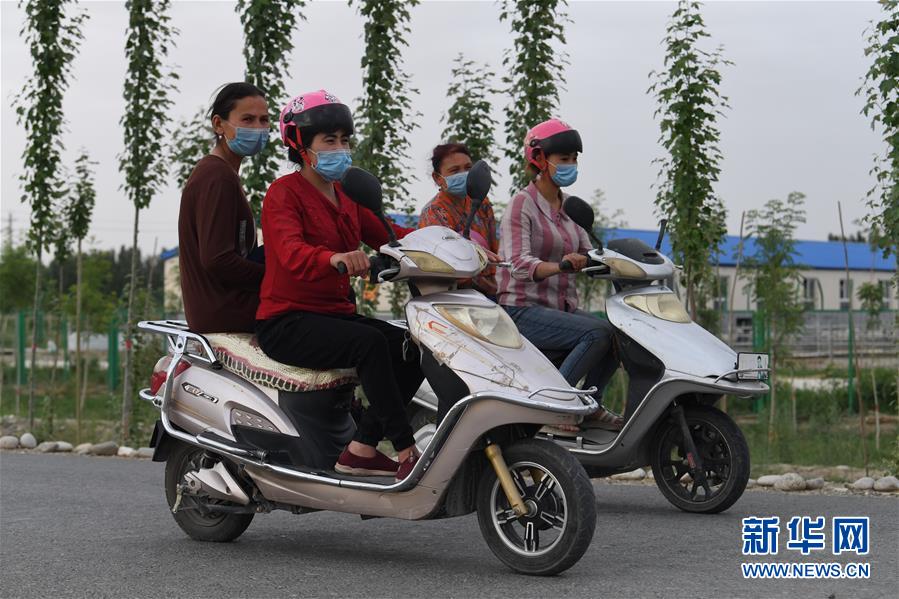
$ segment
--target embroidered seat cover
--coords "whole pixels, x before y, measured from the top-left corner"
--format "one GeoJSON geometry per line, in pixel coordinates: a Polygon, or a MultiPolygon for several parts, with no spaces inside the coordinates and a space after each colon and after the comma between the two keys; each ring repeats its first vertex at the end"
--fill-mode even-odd
{"type": "Polygon", "coordinates": [[[218,333],[205,335],[217,358],[227,370],[258,385],[288,392],[298,392],[331,389],[358,382],[355,369],[316,370],[288,365],[275,361],[266,355],[259,346],[254,335],[246,333],[218,333]]]}

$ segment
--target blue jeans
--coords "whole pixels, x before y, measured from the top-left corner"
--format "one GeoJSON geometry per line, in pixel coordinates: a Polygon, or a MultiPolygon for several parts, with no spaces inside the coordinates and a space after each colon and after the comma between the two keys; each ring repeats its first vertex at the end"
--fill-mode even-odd
{"type": "Polygon", "coordinates": [[[515,323],[523,336],[552,359],[558,356],[566,356],[558,370],[573,387],[586,375],[585,388],[596,386],[600,396],[618,367],[613,348],[614,328],[608,321],[600,319],[582,311],[571,313],[541,306],[503,306],[515,323]]]}

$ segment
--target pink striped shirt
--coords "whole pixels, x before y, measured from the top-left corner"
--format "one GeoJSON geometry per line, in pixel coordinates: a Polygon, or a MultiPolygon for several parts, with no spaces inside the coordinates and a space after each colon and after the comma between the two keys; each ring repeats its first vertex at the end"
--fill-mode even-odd
{"type": "Polygon", "coordinates": [[[560,210],[554,210],[532,182],[512,198],[501,219],[500,255],[513,264],[511,269],[497,268],[498,288],[498,304],[513,306],[540,305],[555,309],[572,312],[578,308],[578,297],[575,281],[577,275],[563,273],[538,281],[534,280],[536,268],[542,262],[561,262],[564,255],[576,252],[585,252],[592,248],[587,233],[560,210]]]}

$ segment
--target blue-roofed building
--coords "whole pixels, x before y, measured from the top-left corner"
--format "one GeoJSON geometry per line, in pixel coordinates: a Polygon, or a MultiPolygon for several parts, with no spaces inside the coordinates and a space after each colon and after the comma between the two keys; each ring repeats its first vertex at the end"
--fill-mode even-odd
{"type": "MultiPolygon", "coordinates": [[[[848,289],[845,279],[845,256],[842,242],[799,240],[796,244],[796,260],[803,278],[803,293],[810,310],[845,310],[848,306],[848,289]]],[[[851,287],[856,293],[864,282],[876,282],[883,287],[886,301],[885,307],[892,310],[898,307],[895,287],[891,288],[890,281],[896,272],[896,257],[884,258],[880,250],[873,250],[867,243],[847,242],[851,287]]],[[[721,280],[721,289],[732,290],[739,251],[740,236],[728,235],[713,260],[721,280]]],[[[611,229],[603,232],[602,239],[627,238],[638,238],[650,245],[655,245],[658,231],[631,229],[611,229]]],[[[751,301],[745,269],[740,276],[733,303],[733,310],[752,310],[756,307],[751,301]]],[[[744,257],[754,255],[756,242],[751,238],[744,241],[742,252],[744,257]]],[[[671,253],[670,240],[667,235],[660,250],[667,255],[671,253]]],[[[729,306],[729,300],[726,296],[718,299],[729,306]]],[[[858,309],[860,305],[857,295],[853,304],[858,309]]]]}

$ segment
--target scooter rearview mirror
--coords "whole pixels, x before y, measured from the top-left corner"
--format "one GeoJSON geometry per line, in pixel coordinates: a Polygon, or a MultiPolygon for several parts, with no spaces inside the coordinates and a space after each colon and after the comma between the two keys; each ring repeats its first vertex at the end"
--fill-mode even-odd
{"type": "Polygon", "coordinates": [[[663,218],[660,222],[660,228],[658,237],[655,246],[655,250],[659,252],[667,228],[668,220],[663,218]]]}
{"type": "Polygon", "coordinates": [[[470,213],[468,214],[463,232],[464,238],[469,238],[470,234],[470,227],[475,215],[486,197],[492,184],[492,178],[491,169],[484,160],[478,160],[468,172],[466,188],[466,192],[471,201],[470,213]]]}
{"type": "Polygon", "coordinates": [[[372,211],[382,223],[388,234],[391,246],[398,245],[395,233],[383,214],[383,193],[380,181],[371,173],[359,167],[349,167],[341,179],[341,186],[344,192],[352,201],[372,211]]]}
{"type": "Polygon", "coordinates": [[[603,249],[602,241],[595,235],[593,228],[595,216],[592,208],[583,200],[576,196],[569,196],[563,201],[562,208],[563,212],[579,226],[587,232],[590,238],[596,245],[599,252],[602,253],[603,249]]]}

